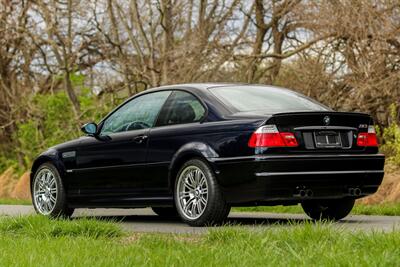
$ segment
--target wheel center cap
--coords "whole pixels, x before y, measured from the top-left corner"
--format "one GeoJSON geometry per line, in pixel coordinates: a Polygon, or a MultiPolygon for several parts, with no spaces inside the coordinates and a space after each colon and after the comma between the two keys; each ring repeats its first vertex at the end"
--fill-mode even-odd
{"type": "Polygon", "coordinates": [[[46,198],[49,198],[51,194],[51,190],[48,186],[46,189],[45,187],[45,193],[44,194],[46,198]]]}

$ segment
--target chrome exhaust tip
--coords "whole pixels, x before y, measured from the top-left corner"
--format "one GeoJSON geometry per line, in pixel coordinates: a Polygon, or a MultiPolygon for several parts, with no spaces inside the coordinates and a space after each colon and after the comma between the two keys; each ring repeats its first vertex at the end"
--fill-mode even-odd
{"type": "Polygon", "coordinates": [[[360,196],[362,192],[360,188],[355,188],[354,191],[354,195],[356,196],[360,196]]]}
{"type": "Polygon", "coordinates": [[[348,191],[348,193],[352,196],[354,196],[354,188],[349,188],[348,191]]]}
{"type": "Polygon", "coordinates": [[[307,190],[306,191],[306,196],[308,197],[312,197],[313,195],[313,191],[309,189],[307,190]]]}

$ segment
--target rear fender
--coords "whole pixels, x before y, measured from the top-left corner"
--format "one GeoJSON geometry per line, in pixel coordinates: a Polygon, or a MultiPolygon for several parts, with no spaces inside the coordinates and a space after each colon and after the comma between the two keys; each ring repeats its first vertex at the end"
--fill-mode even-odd
{"type": "Polygon", "coordinates": [[[176,176],[179,170],[183,163],[192,158],[200,158],[206,160],[213,170],[215,171],[215,166],[210,160],[210,158],[215,158],[219,156],[212,147],[205,143],[199,142],[192,142],[184,145],[176,152],[172,158],[171,162],[169,166],[168,183],[170,189],[172,190],[174,185],[176,176]]]}

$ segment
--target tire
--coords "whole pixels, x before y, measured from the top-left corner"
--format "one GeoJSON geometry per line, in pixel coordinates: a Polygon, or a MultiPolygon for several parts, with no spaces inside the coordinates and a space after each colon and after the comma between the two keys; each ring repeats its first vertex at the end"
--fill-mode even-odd
{"type": "Polygon", "coordinates": [[[31,192],[32,197],[32,201],[35,211],[39,214],[53,218],[62,217],[69,217],[73,215],[74,209],[68,207],[67,202],[66,196],[66,192],[59,173],[52,163],[43,163],[36,171],[32,181],[31,192]]]}
{"type": "Polygon", "coordinates": [[[336,200],[332,200],[310,201],[306,201],[301,204],[304,211],[309,217],[315,220],[330,220],[337,221],[342,219],[348,215],[351,211],[355,203],[355,199],[338,199],[336,200]]]}
{"type": "Polygon", "coordinates": [[[175,218],[179,217],[178,213],[175,207],[152,207],[153,212],[157,214],[159,216],[163,218],[175,218]]]}
{"type": "Polygon", "coordinates": [[[227,219],[229,215],[231,210],[231,206],[229,205],[228,204],[225,210],[225,212],[223,216],[224,220],[228,220],[227,219]]]}
{"type": "Polygon", "coordinates": [[[176,209],[183,222],[187,223],[191,226],[196,226],[217,225],[223,222],[229,213],[230,207],[226,202],[212,170],[207,163],[200,159],[192,159],[183,164],[175,180],[174,195],[176,209]]]}

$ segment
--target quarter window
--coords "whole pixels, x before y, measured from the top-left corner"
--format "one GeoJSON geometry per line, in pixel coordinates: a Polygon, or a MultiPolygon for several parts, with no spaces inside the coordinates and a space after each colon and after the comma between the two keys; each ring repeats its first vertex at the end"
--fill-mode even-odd
{"type": "Polygon", "coordinates": [[[128,131],[153,127],[158,114],[161,108],[171,92],[169,91],[161,91],[159,92],[151,93],[140,96],[133,99],[129,102],[125,104],[116,111],[106,119],[103,125],[101,132],[102,135],[107,135],[120,132],[128,131]]]}
{"type": "Polygon", "coordinates": [[[197,98],[191,94],[183,91],[174,91],[171,95],[165,104],[160,114],[157,124],[157,126],[190,123],[200,121],[203,117],[205,113],[205,109],[197,98]]]}

